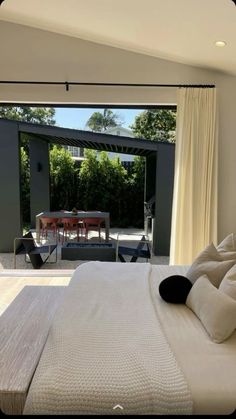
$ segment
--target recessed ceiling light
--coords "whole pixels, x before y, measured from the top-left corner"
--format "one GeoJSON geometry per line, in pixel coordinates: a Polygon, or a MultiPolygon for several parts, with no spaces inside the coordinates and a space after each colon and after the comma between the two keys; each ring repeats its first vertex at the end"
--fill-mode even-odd
{"type": "Polygon", "coordinates": [[[216,41],[215,44],[217,47],[225,47],[226,46],[226,42],[224,41],[216,41]]]}

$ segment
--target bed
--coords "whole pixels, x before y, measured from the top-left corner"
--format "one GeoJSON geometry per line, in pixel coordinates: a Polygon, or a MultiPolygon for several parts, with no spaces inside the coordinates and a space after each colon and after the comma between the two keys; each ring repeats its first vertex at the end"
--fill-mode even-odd
{"type": "Polygon", "coordinates": [[[223,343],[217,344],[212,341],[196,315],[184,304],[167,304],[159,295],[158,287],[162,279],[174,274],[184,275],[188,268],[184,266],[164,266],[145,263],[127,264],[108,262],[89,262],[81,265],[75,270],[69,285],[65,290],[52,322],[40,359],[33,373],[23,410],[23,414],[157,414],[232,414],[236,408],[236,331],[223,343]]]}

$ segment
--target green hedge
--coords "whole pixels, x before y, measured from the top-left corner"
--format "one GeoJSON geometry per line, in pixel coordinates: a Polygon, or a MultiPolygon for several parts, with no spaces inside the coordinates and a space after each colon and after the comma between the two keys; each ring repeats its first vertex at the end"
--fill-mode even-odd
{"type": "MultiPolygon", "coordinates": [[[[51,210],[55,210],[66,209],[70,210],[74,207],[83,210],[97,210],[110,212],[111,226],[120,227],[131,227],[143,228],[144,222],[144,183],[145,159],[136,156],[134,162],[128,172],[122,165],[119,158],[109,159],[108,155],[105,151],[98,154],[95,150],[85,150],[85,159],[79,167],[78,167],[68,151],[61,147],[53,146],[50,151],[50,178],[51,210]]],[[[27,154],[22,148],[22,199],[23,219],[25,223],[30,222],[29,181],[29,164],[27,154]]]]}

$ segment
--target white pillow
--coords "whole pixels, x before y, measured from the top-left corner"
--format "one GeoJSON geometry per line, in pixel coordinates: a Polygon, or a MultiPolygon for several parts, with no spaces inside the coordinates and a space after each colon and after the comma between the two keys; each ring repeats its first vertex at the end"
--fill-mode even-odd
{"type": "Polygon", "coordinates": [[[206,275],[202,275],[194,284],[189,293],[185,304],[195,313],[200,320],[213,341],[217,343],[220,343],[229,338],[236,328],[236,302],[231,298],[213,286],[206,275]]]}
{"type": "Polygon", "coordinates": [[[236,262],[236,260],[224,260],[215,247],[213,243],[209,244],[196,258],[193,263],[190,267],[185,276],[193,283],[201,276],[207,274],[210,281],[217,287],[219,287],[221,281],[226,273],[236,262]]]}
{"type": "Polygon", "coordinates": [[[231,232],[217,247],[217,249],[219,253],[224,259],[224,260],[231,259],[236,259],[236,234],[232,233],[231,232]]]}
{"type": "Polygon", "coordinates": [[[234,265],[226,274],[223,279],[220,285],[219,289],[222,293],[223,292],[235,300],[236,300],[236,265],[234,265]]]}

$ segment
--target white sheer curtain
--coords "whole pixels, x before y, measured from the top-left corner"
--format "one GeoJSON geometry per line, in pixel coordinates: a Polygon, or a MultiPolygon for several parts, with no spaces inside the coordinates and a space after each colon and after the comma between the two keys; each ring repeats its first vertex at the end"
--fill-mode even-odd
{"type": "Polygon", "coordinates": [[[174,190],[172,214],[171,246],[170,251],[170,264],[191,264],[196,255],[208,244],[212,241],[216,243],[217,239],[217,175],[218,169],[217,165],[218,155],[217,102],[215,88],[180,88],[178,91],[177,110],[177,129],[175,163],[175,169],[174,190]]]}

